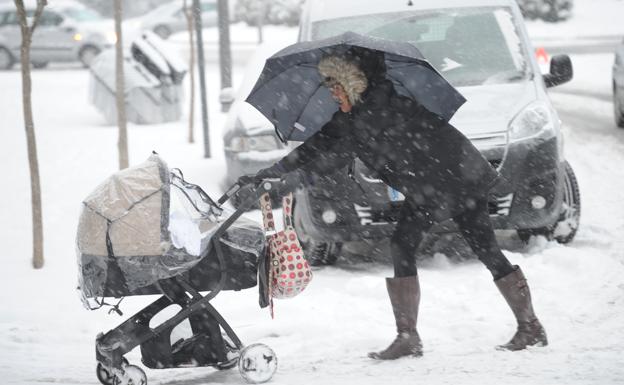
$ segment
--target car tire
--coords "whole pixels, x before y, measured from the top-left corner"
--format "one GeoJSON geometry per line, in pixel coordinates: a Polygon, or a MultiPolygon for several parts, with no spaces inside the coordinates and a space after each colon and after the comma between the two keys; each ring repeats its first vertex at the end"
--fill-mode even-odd
{"type": "Polygon", "coordinates": [[[15,64],[15,60],[13,56],[8,49],[4,48],[5,47],[0,47],[0,70],[10,70],[13,66],[15,64]]]}
{"type": "Polygon", "coordinates": [[[616,125],[620,128],[624,128],[624,96],[619,92],[617,87],[615,83],[613,85],[613,98],[614,114],[616,125]]]}
{"type": "Polygon", "coordinates": [[[557,222],[550,226],[534,229],[524,229],[518,230],[518,236],[523,241],[527,243],[532,236],[543,236],[550,240],[554,240],[561,244],[567,244],[573,240],[577,232],[580,222],[581,207],[580,192],[576,177],[570,164],[566,160],[565,167],[563,201],[560,214],[557,222]]]}
{"type": "Polygon", "coordinates": [[[324,242],[308,239],[301,242],[304,253],[305,256],[311,266],[323,266],[334,265],[340,255],[342,248],[342,243],[338,242],[324,242]]]}
{"type": "Polygon", "coordinates": [[[50,62],[32,62],[33,67],[36,69],[42,69],[47,67],[49,63],[50,62]]]}
{"type": "Polygon", "coordinates": [[[78,56],[79,60],[85,68],[89,68],[93,60],[101,51],[99,48],[91,45],[87,45],[80,49],[78,56]]]}
{"type": "Polygon", "coordinates": [[[300,219],[296,214],[296,199],[293,211],[295,226],[305,257],[311,266],[325,266],[335,264],[341,253],[343,244],[340,242],[327,242],[315,240],[308,236],[306,231],[300,219]]]}
{"type": "Polygon", "coordinates": [[[153,30],[155,34],[156,34],[163,39],[167,39],[170,37],[172,33],[170,28],[164,25],[158,25],[160,26],[156,26],[153,30]]]}

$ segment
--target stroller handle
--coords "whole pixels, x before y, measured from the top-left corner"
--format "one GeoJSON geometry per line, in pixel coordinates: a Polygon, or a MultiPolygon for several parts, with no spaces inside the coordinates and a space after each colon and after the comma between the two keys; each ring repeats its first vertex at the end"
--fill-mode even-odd
{"type": "MultiPolygon", "coordinates": [[[[238,183],[233,184],[217,202],[218,205],[221,206],[231,198],[236,195],[239,191],[249,185],[241,185],[237,182],[238,183]]],[[[278,178],[269,178],[264,180],[257,185],[253,185],[253,191],[260,187],[262,190],[269,191],[275,187],[279,188],[283,181],[278,178]]]]}

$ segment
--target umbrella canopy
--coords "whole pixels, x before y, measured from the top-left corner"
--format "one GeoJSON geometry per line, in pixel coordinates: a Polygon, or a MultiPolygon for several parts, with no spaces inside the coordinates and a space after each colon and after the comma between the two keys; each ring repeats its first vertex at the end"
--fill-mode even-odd
{"type": "Polygon", "coordinates": [[[330,120],[339,107],[332,97],[330,91],[322,85],[322,80],[317,68],[318,63],[325,57],[331,55],[343,55],[355,47],[383,54],[386,70],[385,77],[393,83],[397,92],[401,95],[412,98],[430,111],[448,121],[465,101],[464,97],[439,73],[434,68],[414,45],[408,42],[394,41],[366,36],[348,32],[338,36],[316,41],[300,42],[285,48],[266,60],[265,66],[257,82],[246,101],[255,107],[273,123],[277,133],[283,140],[304,141],[311,136],[330,120]]]}

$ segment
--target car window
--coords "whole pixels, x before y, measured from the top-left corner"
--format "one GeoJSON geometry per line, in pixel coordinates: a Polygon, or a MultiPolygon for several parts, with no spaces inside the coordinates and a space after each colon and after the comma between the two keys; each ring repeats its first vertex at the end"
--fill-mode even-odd
{"type": "Polygon", "coordinates": [[[429,62],[455,86],[478,85],[488,83],[502,83],[525,79],[530,73],[521,40],[517,32],[510,9],[502,7],[445,9],[434,12],[410,12],[379,14],[320,21],[312,25],[312,39],[320,39],[340,34],[349,31],[390,40],[409,41],[416,45],[429,62]]]}
{"type": "Polygon", "coordinates": [[[216,3],[201,3],[201,8],[202,12],[211,12],[216,11],[217,8],[216,3]]]}
{"type": "Polygon", "coordinates": [[[63,14],[72,19],[79,22],[101,20],[102,16],[96,12],[90,9],[84,8],[67,8],[63,10],[63,14]]]}
{"type": "MultiPolygon", "coordinates": [[[[6,12],[4,16],[4,20],[3,24],[10,25],[15,25],[19,24],[18,19],[17,13],[14,11],[8,11],[10,12],[6,12]]],[[[27,18],[31,18],[34,13],[33,11],[27,11],[27,18]]]]}
{"type": "Polygon", "coordinates": [[[38,25],[43,26],[56,26],[60,25],[63,21],[64,20],[62,16],[55,12],[48,11],[44,10],[45,11],[41,14],[41,18],[38,25]]]}

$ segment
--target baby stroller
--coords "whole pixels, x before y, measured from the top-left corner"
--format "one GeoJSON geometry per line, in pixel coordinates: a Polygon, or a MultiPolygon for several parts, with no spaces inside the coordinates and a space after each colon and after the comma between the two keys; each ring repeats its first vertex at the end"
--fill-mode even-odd
{"type": "Polygon", "coordinates": [[[222,370],[238,366],[242,377],[249,382],[257,383],[269,381],[277,367],[277,357],[268,346],[261,344],[244,346],[233,330],[210,302],[222,290],[240,290],[257,286],[258,258],[263,255],[265,246],[264,232],[260,225],[241,216],[263,193],[277,186],[268,181],[259,187],[241,188],[236,184],[218,202],[214,202],[201,188],[185,181],[180,170],[170,170],[160,157],[154,153],[145,163],[116,173],[101,184],[84,200],[77,233],[78,277],[83,304],[91,310],[107,307],[122,315],[118,305],[124,297],[157,294],[159,298],[112,330],[97,335],[96,342],[97,377],[103,385],[147,385],[146,373],[138,366],[130,365],[123,355],[140,345],[143,365],[153,369],[212,366],[222,370]],[[172,329],[187,319],[193,336],[171,342],[172,329]],[[157,326],[149,325],[156,315],[173,304],[181,308],[174,316],[157,326]],[[244,203],[234,212],[221,207],[231,196],[245,194],[244,203]],[[122,298],[116,303],[106,303],[104,298],[122,298]]]}

